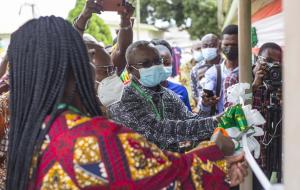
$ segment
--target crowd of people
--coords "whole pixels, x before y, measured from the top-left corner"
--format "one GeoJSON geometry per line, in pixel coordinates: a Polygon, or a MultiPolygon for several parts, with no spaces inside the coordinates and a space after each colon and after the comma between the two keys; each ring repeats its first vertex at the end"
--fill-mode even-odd
{"type": "MultiPolygon", "coordinates": [[[[234,144],[230,137],[214,132],[222,115],[231,104],[227,100],[227,89],[238,82],[238,25],[230,25],[225,28],[220,36],[216,34],[208,34],[202,37],[201,42],[193,48],[193,58],[185,70],[190,78],[181,84],[171,81],[173,55],[173,51],[169,43],[163,39],[143,40],[133,42],[133,23],[131,18],[134,12],[132,5],[128,3],[120,14],[121,20],[118,35],[114,44],[105,47],[92,36],[84,32],[89,20],[93,14],[102,12],[103,0],[87,0],[85,7],[72,25],[63,19],[53,16],[30,20],[12,34],[7,54],[0,67],[0,135],[1,187],[9,190],[24,189],[184,189],[228,189],[242,183],[247,175],[248,166],[243,154],[234,154],[234,144]],[[191,97],[187,89],[191,89],[191,97]]],[[[282,53],[280,46],[273,43],[267,43],[260,48],[258,61],[253,67],[254,80],[252,86],[255,100],[253,104],[257,109],[261,109],[260,97],[263,92],[261,88],[266,71],[266,63],[281,63],[282,53]]]]}

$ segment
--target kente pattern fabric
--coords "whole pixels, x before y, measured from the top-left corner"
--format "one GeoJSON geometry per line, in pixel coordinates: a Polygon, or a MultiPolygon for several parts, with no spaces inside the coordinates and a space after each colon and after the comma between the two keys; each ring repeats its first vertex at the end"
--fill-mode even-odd
{"type": "Polygon", "coordinates": [[[215,189],[217,190],[228,189],[228,185],[225,181],[227,174],[227,163],[223,158],[223,154],[214,143],[208,141],[201,144],[198,149],[186,154],[181,155],[177,153],[164,152],[155,145],[145,140],[145,138],[129,129],[111,122],[102,117],[90,118],[78,115],[71,112],[65,112],[57,117],[52,125],[39,153],[39,158],[33,157],[32,169],[36,168],[36,173],[31,176],[32,180],[29,189],[57,190],[59,189],[70,190],[89,189],[87,190],[110,189],[142,189],[146,190],[159,189],[166,189],[170,190],[181,189],[215,189]]]}
{"type": "Polygon", "coordinates": [[[8,146],[8,141],[9,121],[9,93],[8,91],[9,87],[8,74],[5,74],[0,80],[0,190],[5,189],[6,173],[6,157],[8,146]]]}
{"type": "Polygon", "coordinates": [[[144,92],[150,95],[157,109],[162,112],[163,118],[162,120],[158,120],[153,110],[153,106],[140,94],[130,85],[125,87],[121,101],[108,107],[108,113],[110,118],[132,129],[147,138],[147,140],[155,144],[162,149],[177,152],[181,152],[181,144],[188,141],[192,144],[191,148],[197,145],[201,141],[209,139],[213,132],[216,126],[212,118],[204,118],[201,116],[188,111],[185,105],[175,93],[161,86],[159,91],[153,91],[144,87],[136,82],[144,92]]]}

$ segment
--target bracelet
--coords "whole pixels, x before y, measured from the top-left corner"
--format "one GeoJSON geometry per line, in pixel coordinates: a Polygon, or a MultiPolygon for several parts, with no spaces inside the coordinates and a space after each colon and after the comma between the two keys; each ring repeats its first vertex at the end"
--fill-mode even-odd
{"type": "Polygon", "coordinates": [[[78,27],[77,22],[79,18],[79,16],[77,17],[73,20],[73,25],[78,31],[83,32],[86,30],[89,23],[89,19],[88,21],[85,27],[86,28],[82,28],[78,27]]]}
{"type": "Polygon", "coordinates": [[[120,27],[120,29],[124,30],[128,30],[132,28],[132,27],[133,26],[129,25],[125,27],[120,27]]]}

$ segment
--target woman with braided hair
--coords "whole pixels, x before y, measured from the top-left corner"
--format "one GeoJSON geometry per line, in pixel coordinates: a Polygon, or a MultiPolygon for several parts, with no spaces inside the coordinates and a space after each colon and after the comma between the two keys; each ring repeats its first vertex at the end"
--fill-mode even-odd
{"type": "Polygon", "coordinates": [[[235,185],[243,180],[245,169],[240,163],[241,157],[228,158],[225,160],[223,154],[215,144],[211,142],[204,143],[195,150],[187,154],[183,155],[161,151],[154,145],[138,134],[124,127],[114,123],[101,116],[100,106],[97,100],[91,69],[86,48],[80,35],[70,24],[61,18],[51,16],[32,20],[28,22],[12,34],[8,54],[10,66],[10,123],[8,157],[8,171],[6,189],[11,190],[36,189],[158,189],[166,188],[171,189],[181,188],[186,189],[225,189],[229,188],[228,179],[232,180],[230,185],[235,185]]]}

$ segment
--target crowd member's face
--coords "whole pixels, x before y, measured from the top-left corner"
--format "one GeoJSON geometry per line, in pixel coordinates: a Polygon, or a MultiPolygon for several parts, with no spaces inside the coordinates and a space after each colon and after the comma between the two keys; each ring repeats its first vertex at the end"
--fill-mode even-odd
{"type": "Polygon", "coordinates": [[[276,63],[281,64],[282,60],[282,55],[281,51],[271,48],[268,48],[266,49],[262,52],[260,56],[262,57],[265,62],[272,63],[276,63]]]}
{"type": "Polygon", "coordinates": [[[238,35],[231,35],[225,34],[223,35],[222,44],[222,48],[229,47],[238,47],[238,35]]]}
{"type": "Polygon", "coordinates": [[[142,68],[149,68],[155,65],[159,65],[162,64],[162,60],[157,49],[152,45],[147,45],[149,46],[138,47],[138,48],[133,51],[135,51],[133,55],[132,56],[134,57],[130,57],[130,61],[128,63],[129,67],[127,68],[129,72],[139,79],[140,79],[139,71],[138,70],[142,68]]]}
{"type": "Polygon", "coordinates": [[[209,48],[218,48],[219,50],[219,40],[216,38],[211,37],[207,37],[207,38],[202,39],[201,45],[202,49],[209,48]]]}
{"type": "Polygon", "coordinates": [[[88,52],[90,60],[94,67],[96,72],[95,71],[96,80],[100,82],[101,81],[105,78],[112,75],[115,71],[115,67],[113,65],[111,61],[110,55],[100,46],[96,44],[86,44],[88,49],[88,52]]]}
{"type": "Polygon", "coordinates": [[[172,59],[173,59],[171,54],[168,48],[167,48],[163,46],[159,45],[158,48],[160,55],[163,60],[163,64],[165,67],[172,66],[172,59]]]}
{"type": "Polygon", "coordinates": [[[225,34],[223,35],[222,44],[222,50],[224,54],[227,58],[227,59],[232,61],[237,59],[238,57],[238,35],[233,35],[225,34]]]}

